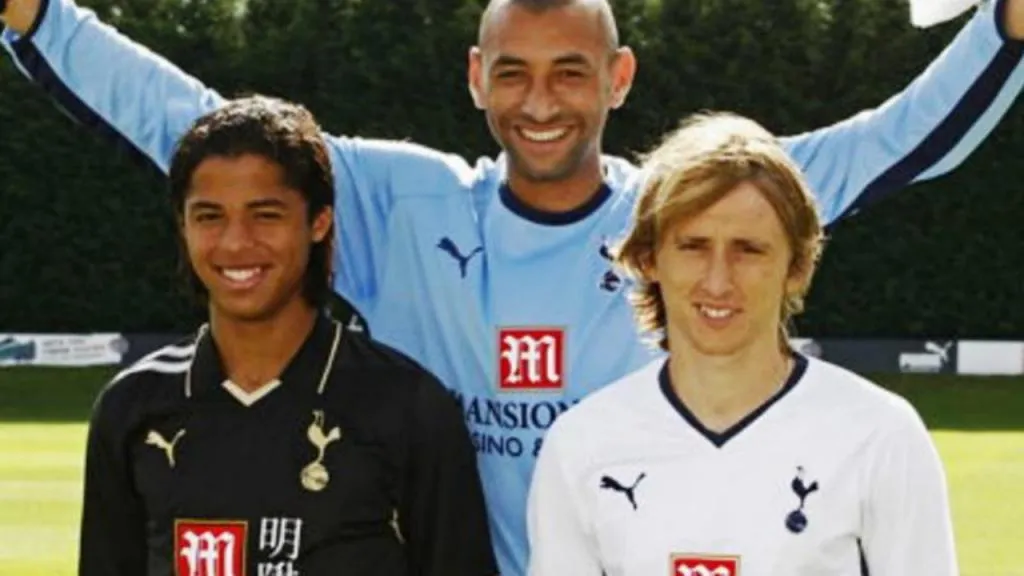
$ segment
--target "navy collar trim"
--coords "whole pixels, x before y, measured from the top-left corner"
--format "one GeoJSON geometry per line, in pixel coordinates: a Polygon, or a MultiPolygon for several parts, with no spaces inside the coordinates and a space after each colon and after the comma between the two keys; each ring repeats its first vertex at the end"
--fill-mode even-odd
{"type": "Polygon", "coordinates": [[[566,212],[552,212],[540,210],[529,206],[520,200],[512,191],[507,182],[503,182],[499,189],[499,196],[503,205],[512,212],[521,217],[536,224],[557,226],[573,224],[584,219],[599,209],[611,196],[611,189],[606,183],[602,183],[598,190],[587,202],[576,208],[566,212]]]}
{"type": "Polygon", "coordinates": [[[712,431],[705,427],[680,399],[673,389],[669,369],[669,362],[667,358],[658,374],[659,386],[663,394],[669,403],[689,425],[706,438],[718,448],[722,448],[726,443],[748,427],[759,418],[772,406],[791,391],[800,381],[808,368],[808,360],[804,355],[793,352],[794,364],[789,376],[781,389],[763,404],[728,429],[720,433],[712,431]]]}

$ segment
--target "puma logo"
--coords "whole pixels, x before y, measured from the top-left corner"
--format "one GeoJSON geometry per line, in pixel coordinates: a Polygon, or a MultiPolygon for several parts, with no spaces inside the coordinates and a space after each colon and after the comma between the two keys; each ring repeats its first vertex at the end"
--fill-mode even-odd
{"type": "Polygon", "coordinates": [[[186,432],[185,429],[181,429],[175,434],[169,443],[159,432],[152,430],[148,432],[145,444],[154,446],[164,452],[171,468],[175,468],[175,462],[174,451],[176,444],[180,438],[184,436],[186,432]]]}
{"type": "Polygon", "coordinates": [[[399,521],[399,514],[397,509],[393,509],[391,519],[389,523],[391,527],[394,532],[399,543],[404,544],[405,542],[404,536],[402,535],[400,522],[399,521]]]}
{"type": "Polygon", "coordinates": [[[450,238],[445,237],[441,239],[436,247],[445,252],[458,262],[460,270],[461,277],[465,279],[468,264],[474,255],[483,251],[483,247],[479,246],[474,249],[467,255],[462,255],[460,250],[450,238]]]}
{"type": "Polygon", "coordinates": [[[365,331],[360,320],[357,315],[353,314],[350,318],[349,322],[345,328],[351,332],[361,333],[365,331]]]}
{"type": "Polygon", "coordinates": [[[632,506],[635,511],[638,507],[635,498],[635,490],[641,481],[645,478],[646,474],[642,472],[631,486],[627,487],[623,485],[615,479],[609,476],[603,476],[601,479],[600,489],[608,489],[617,492],[623,493],[632,506]]]}

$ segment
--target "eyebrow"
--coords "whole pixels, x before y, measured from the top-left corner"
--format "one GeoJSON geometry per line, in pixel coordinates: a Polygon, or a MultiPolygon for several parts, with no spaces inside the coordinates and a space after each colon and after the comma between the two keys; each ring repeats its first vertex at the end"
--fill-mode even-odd
{"type": "Polygon", "coordinates": [[[221,205],[210,201],[202,200],[197,200],[188,202],[186,207],[188,211],[209,210],[218,210],[223,209],[221,205]]]}
{"type": "Polygon", "coordinates": [[[554,64],[580,64],[590,66],[591,62],[587,57],[580,53],[569,53],[555,59],[554,64]]]}
{"type": "Polygon", "coordinates": [[[250,209],[271,208],[276,208],[283,209],[287,207],[286,203],[279,199],[272,198],[263,199],[257,200],[247,203],[246,207],[250,209]]]}
{"type": "MultiPolygon", "coordinates": [[[[770,248],[773,244],[769,241],[746,237],[737,237],[729,239],[729,243],[735,245],[747,245],[764,249],[770,248]]],[[[711,240],[709,236],[691,235],[679,235],[673,239],[677,242],[708,244],[711,240]]]]}
{"type": "MultiPolygon", "coordinates": [[[[559,65],[571,64],[572,65],[581,65],[591,66],[590,61],[581,53],[574,52],[562,55],[554,59],[554,64],[559,65]]],[[[527,62],[522,58],[508,54],[500,54],[494,61],[492,67],[509,66],[526,66],[527,62]]]]}
{"type": "Polygon", "coordinates": [[[771,248],[772,244],[770,241],[766,241],[749,238],[737,238],[732,241],[743,246],[750,246],[762,250],[767,250],[771,248]]]}
{"type": "MultiPolygon", "coordinates": [[[[279,199],[273,198],[266,198],[252,201],[246,204],[246,208],[251,210],[255,209],[272,208],[284,209],[287,207],[286,203],[279,199]]],[[[189,211],[206,210],[222,210],[223,206],[218,203],[206,200],[196,200],[188,204],[189,211]]]]}

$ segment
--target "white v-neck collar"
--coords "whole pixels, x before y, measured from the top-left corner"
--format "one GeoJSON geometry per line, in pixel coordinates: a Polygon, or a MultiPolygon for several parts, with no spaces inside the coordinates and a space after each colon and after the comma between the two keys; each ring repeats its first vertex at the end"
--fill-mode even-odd
{"type": "Polygon", "coordinates": [[[250,407],[276,389],[281,385],[281,380],[275,379],[267,383],[250,393],[243,389],[231,380],[227,379],[222,382],[222,387],[226,390],[237,400],[246,407],[250,407]]]}

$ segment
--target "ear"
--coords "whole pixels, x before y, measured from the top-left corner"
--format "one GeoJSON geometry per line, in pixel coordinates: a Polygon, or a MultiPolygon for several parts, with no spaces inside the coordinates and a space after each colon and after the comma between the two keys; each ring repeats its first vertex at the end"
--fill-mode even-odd
{"type": "Polygon", "coordinates": [[[789,273],[785,285],[785,291],[787,295],[805,292],[810,280],[810,267],[802,264],[794,260],[789,268],[789,273]]]}
{"type": "Polygon", "coordinates": [[[312,236],[315,243],[323,241],[331,231],[334,220],[334,213],[332,207],[324,207],[314,219],[312,225],[312,236]]]}
{"type": "Polygon", "coordinates": [[[468,56],[468,87],[475,107],[480,110],[484,110],[486,107],[484,95],[485,91],[485,72],[482,52],[479,47],[475,46],[470,48],[468,56]]]}
{"type": "Polygon", "coordinates": [[[637,63],[635,56],[630,48],[623,46],[618,49],[612,61],[610,73],[611,77],[611,95],[610,108],[619,109],[625,102],[634,80],[636,71],[637,63]]]}
{"type": "Polygon", "coordinates": [[[650,284],[655,284],[659,283],[658,269],[656,263],[655,252],[651,250],[637,256],[637,263],[643,282],[650,284]]]}

